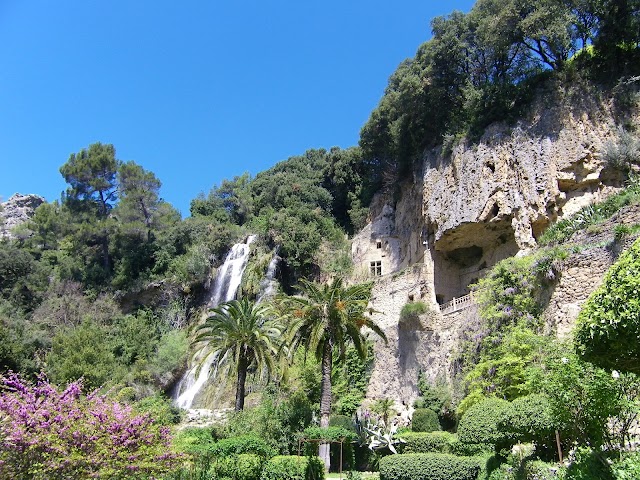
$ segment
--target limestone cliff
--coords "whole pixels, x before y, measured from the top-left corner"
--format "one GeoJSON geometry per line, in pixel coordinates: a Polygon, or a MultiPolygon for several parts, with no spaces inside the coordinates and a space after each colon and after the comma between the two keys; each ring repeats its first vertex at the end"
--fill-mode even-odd
{"type": "MultiPolygon", "coordinates": [[[[623,177],[604,160],[607,142],[616,142],[620,122],[633,130],[638,124],[638,97],[621,112],[617,95],[576,94],[559,90],[539,97],[526,116],[514,125],[492,124],[478,141],[462,141],[447,154],[441,146],[425,152],[422,164],[414,173],[413,182],[402,188],[400,200],[395,204],[383,195],[375,200],[371,213],[371,222],[354,239],[352,252],[359,279],[368,276],[378,277],[372,300],[373,308],[382,312],[376,318],[384,327],[390,340],[388,345],[376,344],[376,362],[368,393],[369,398],[390,397],[409,407],[417,394],[417,375],[421,370],[434,379],[438,376],[450,376],[457,332],[466,323],[473,322],[475,314],[471,308],[442,316],[441,306],[468,293],[468,286],[478,280],[498,261],[536,247],[536,240],[550,223],[621,188],[623,177]],[[406,302],[420,299],[431,306],[433,313],[410,329],[399,321],[401,308],[406,302]]],[[[569,329],[588,293],[596,287],[610,262],[604,262],[593,274],[594,281],[586,282],[571,269],[566,276],[583,283],[579,300],[558,297],[550,302],[554,322],[563,332],[569,329]]],[[[571,291],[572,287],[560,282],[560,291],[571,291]]]]}

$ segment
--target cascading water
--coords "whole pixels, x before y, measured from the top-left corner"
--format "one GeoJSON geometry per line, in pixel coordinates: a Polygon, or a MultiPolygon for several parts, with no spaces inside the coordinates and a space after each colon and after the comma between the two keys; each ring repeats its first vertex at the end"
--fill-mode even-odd
{"type": "Polygon", "coordinates": [[[260,292],[258,296],[257,301],[259,303],[274,296],[276,290],[277,280],[275,279],[277,267],[281,259],[275,252],[269,264],[266,272],[265,277],[260,284],[260,292]]]}
{"type": "MultiPolygon", "coordinates": [[[[241,282],[244,271],[246,267],[250,251],[250,245],[256,236],[249,236],[246,242],[234,245],[225,258],[224,262],[217,271],[211,290],[211,294],[207,304],[207,308],[212,308],[224,302],[234,299],[241,282]]],[[[178,384],[175,393],[174,403],[179,407],[187,409],[191,408],[195,398],[207,381],[217,373],[218,352],[210,351],[205,346],[196,352],[189,368],[178,384]],[[215,362],[216,366],[213,372],[210,371],[215,362]]]]}

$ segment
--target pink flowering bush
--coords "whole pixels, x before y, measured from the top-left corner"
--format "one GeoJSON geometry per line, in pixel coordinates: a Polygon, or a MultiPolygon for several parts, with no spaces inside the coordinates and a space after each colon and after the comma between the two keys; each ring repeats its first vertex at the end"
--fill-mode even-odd
{"type": "Polygon", "coordinates": [[[73,382],[62,392],[42,378],[34,385],[27,383],[14,373],[0,378],[0,478],[58,479],[79,478],[154,478],[168,472],[180,460],[169,448],[170,441],[168,429],[155,424],[148,415],[135,415],[129,406],[120,404],[96,393],[83,396],[81,382],[73,382]]]}

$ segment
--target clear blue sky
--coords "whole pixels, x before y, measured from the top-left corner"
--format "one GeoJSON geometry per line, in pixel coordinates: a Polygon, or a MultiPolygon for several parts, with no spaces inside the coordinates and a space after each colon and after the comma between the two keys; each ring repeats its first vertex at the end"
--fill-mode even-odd
{"type": "Polygon", "coordinates": [[[155,173],[163,184],[161,195],[187,216],[190,199],[226,179],[249,171],[252,175],[308,148],[348,147],[357,144],[359,131],[383,93],[389,76],[403,59],[413,56],[418,46],[430,37],[430,19],[457,9],[468,13],[474,1],[349,0],[201,1],[129,0],[0,0],[0,199],[5,200],[15,192],[41,194],[51,202],[67,187],[58,170],[71,154],[97,141],[114,144],[120,160],[133,160],[155,173]]]}

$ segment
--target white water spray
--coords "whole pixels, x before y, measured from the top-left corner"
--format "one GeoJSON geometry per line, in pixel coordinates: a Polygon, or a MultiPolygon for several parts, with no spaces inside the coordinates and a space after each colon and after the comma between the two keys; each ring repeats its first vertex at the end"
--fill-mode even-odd
{"type": "MultiPolygon", "coordinates": [[[[234,299],[241,282],[244,271],[246,267],[250,251],[250,245],[256,237],[252,235],[248,237],[245,243],[234,245],[225,258],[224,262],[217,271],[211,290],[211,294],[207,304],[207,308],[213,308],[224,302],[234,299]]],[[[217,374],[218,352],[211,352],[204,346],[194,354],[190,367],[177,385],[174,403],[179,407],[187,409],[191,408],[195,398],[207,381],[217,374]],[[211,370],[215,363],[213,373],[211,370]]]]}

